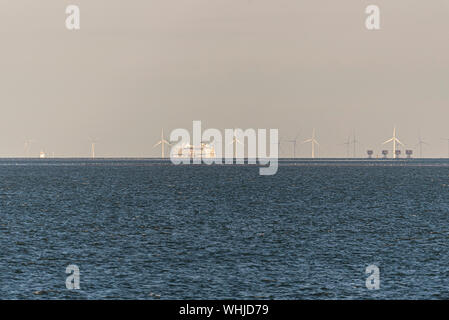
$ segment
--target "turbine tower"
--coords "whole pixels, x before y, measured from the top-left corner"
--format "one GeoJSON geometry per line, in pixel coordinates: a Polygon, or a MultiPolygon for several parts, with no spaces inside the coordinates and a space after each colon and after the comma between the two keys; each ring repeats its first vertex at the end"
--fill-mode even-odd
{"type": "Polygon", "coordinates": [[[313,130],[311,139],[309,139],[302,142],[305,143],[311,143],[311,157],[314,158],[315,158],[315,143],[319,148],[319,144],[318,142],[315,138],[315,127],[313,130]]]}
{"type": "Polygon", "coordinates": [[[353,158],[356,158],[356,144],[360,142],[356,139],[355,130],[353,132],[353,138],[351,142],[353,145],[353,158]]]}
{"type": "Polygon", "coordinates": [[[164,139],[163,129],[161,129],[161,140],[156,143],[153,147],[153,148],[159,146],[157,145],[161,145],[161,158],[164,159],[165,155],[164,146],[166,143],[169,147],[171,145],[168,141],[164,139]]]}
{"type": "MultiPolygon", "coordinates": [[[[290,140],[285,140],[285,141],[293,144],[293,158],[296,158],[296,151],[297,141],[300,134],[298,133],[294,139],[290,140]]],[[[280,141],[279,143],[279,149],[280,147],[280,141]]]]}
{"type": "Polygon", "coordinates": [[[278,154],[279,156],[282,152],[283,154],[283,151],[281,147],[282,139],[283,138],[279,138],[279,140],[277,144],[278,144],[278,154]]]}
{"type": "Polygon", "coordinates": [[[405,145],[396,137],[396,127],[394,127],[393,133],[393,137],[390,139],[384,142],[383,143],[383,144],[387,144],[388,143],[393,142],[393,158],[397,158],[396,149],[396,143],[398,143],[403,146],[405,145]]]}
{"type": "Polygon", "coordinates": [[[91,146],[91,158],[94,159],[95,157],[95,151],[96,143],[98,142],[97,139],[93,138],[90,138],[91,146]]]}
{"type": "Polygon", "coordinates": [[[416,146],[419,146],[420,150],[420,158],[423,158],[422,147],[423,145],[427,145],[428,146],[429,144],[423,140],[422,141],[421,134],[419,134],[418,142],[416,146]]]}

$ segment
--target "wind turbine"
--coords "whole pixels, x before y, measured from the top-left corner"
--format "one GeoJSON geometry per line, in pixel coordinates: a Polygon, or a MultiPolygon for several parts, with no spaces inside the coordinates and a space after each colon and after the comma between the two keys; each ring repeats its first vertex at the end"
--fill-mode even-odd
{"type": "Polygon", "coordinates": [[[382,143],[385,144],[386,144],[390,142],[393,142],[393,158],[396,158],[396,143],[398,143],[403,146],[405,145],[396,137],[396,127],[394,127],[393,133],[393,137],[390,139],[382,143]]]}
{"type": "Polygon", "coordinates": [[[347,146],[346,147],[346,157],[349,158],[349,150],[351,142],[350,140],[350,136],[348,136],[347,141],[342,144],[343,145],[347,146]]]}
{"type": "Polygon", "coordinates": [[[233,140],[227,145],[233,145],[233,148],[234,156],[232,157],[236,158],[236,154],[237,150],[236,151],[237,144],[243,145],[243,143],[238,139],[237,138],[235,134],[235,130],[234,133],[233,140]]]}
{"type": "Polygon", "coordinates": [[[33,139],[26,139],[24,143],[24,152],[27,158],[28,156],[29,158],[29,154],[31,146],[32,143],[37,142],[33,139]]]}
{"type": "Polygon", "coordinates": [[[281,147],[282,139],[280,136],[277,145],[278,143],[278,154],[281,155],[279,154],[284,153],[281,147]]]}
{"type": "Polygon", "coordinates": [[[99,141],[95,138],[91,138],[89,139],[91,143],[91,158],[94,159],[95,157],[95,151],[96,143],[99,141]]]}
{"type": "Polygon", "coordinates": [[[421,134],[419,134],[418,143],[417,142],[416,146],[419,146],[420,150],[420,158],[423,158],[422,153],[422,146],[425,145],[430,145],[427,143],[423,140],[422,141],[421,134]]]}
{"type": "MultiPolygon", "coordinates": [[[[293,144],[293,158],[296,158],[296,151],[297,141],[300,134],[298,133],[294,139],[290,140],[285,140],[285,141],[293,144]]],[[[280,150],[280,140],[279,142],[279,145],[278,146],[280,150]]]]}
{"type": "Polygon", "coordinates": [[[156,143],[153,147],[153,148],[159,145],[161,145],[161,158],[163,159],[165,157],[164,146],[165,144],[169,146],[171,145],[168,141],[164,139],[163,129],[161,129],[161,140],[156,143]]]}
{"type": "Polygon", "coordinates": [[[308,143],[310,142],[312,147],[311,156],[313,158],[315,158],[315,143],[319,148],[319,144],[318,142],[315,138],[315,127],[313,130],[311,139],[309,139],[302,142],[304,143],[308,143]]]}
{"type": "Polygon", "coordinates": [[[353,132],[353,140],[351,142],[353,145],[353,158],[356,158],[356,144],[360,142],[356,139],[355,130],[353,132]]]}
{"type": "Polygon", "coordinates": [[[238,138],[234,136],[233,139],[229,144],[238,144],[236,143],[241,144],[243,143],[241,141],[237,139],[238,138]]]}

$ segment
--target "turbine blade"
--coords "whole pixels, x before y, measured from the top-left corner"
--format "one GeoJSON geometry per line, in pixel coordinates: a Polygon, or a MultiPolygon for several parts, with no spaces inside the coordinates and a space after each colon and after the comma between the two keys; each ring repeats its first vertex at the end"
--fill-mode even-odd
{"type": "Polygon", "coordinates": [[[161,144],[163,142],[161,141],[157,142],[153,147],[153,148],[161,144]]]}
{"type": "Polygon", "coordinates": [[[388,140],[382,143],[382,144],[386,144],[393,141],[395,138],[392,138],[388,140]]]}
{"type": "Polygon", "coordinates": [[[397,142],[403,146],[405,146],[399,139],[395,138],[396,139],[396,143],[397,142]]]}

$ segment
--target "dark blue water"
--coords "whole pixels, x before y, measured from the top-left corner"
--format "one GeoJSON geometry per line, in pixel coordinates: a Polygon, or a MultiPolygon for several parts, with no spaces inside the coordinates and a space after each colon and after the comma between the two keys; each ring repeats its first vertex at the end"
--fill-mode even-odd
{"type": "Polygon", "coordinates": [[[449,299],[449,162],[442,160],[412,161],[283,161],[275,176],[259,176],[256,166],[176,166],[158,161],[130,160],[11,160],[0,160],[0,299],[15,299],[95,298],[104,299],[213,299],[218,298],[315,299],[416,298],[449,299]],[[80,290],[67,290],[65,269],[70,263],[80,267],[80,290]],[[371,264],[380,266],[380,290],[367,290],[365,268],[371,264]]]}

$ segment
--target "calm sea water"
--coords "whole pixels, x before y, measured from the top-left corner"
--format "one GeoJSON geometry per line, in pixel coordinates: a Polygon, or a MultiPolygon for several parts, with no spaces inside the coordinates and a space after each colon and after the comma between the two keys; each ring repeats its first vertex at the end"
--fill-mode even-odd
{"type": "Polygon", "coordinates": [[[31,160],[9,159],[0,161],[0,299],[156,299],[223,299],[227,298],[306,299],[426,298],[449,299],[449,163],[445,160],[407,161],[283,161],[275,176],[259,176],[257,166],[174,166],[167,162],[148,160],[31,160]],[[76,264],[80,269],[81,290],[76,291],[66,290],[66,269],[69,264],[76,264]],[[367,290],[365,268],[371,264],[380,266],[380,290],[367,290]]]}

